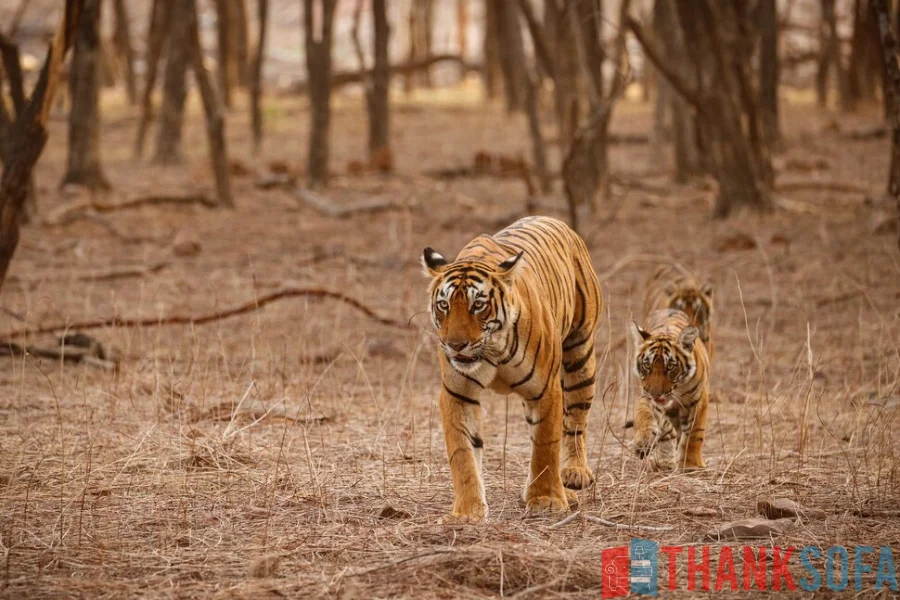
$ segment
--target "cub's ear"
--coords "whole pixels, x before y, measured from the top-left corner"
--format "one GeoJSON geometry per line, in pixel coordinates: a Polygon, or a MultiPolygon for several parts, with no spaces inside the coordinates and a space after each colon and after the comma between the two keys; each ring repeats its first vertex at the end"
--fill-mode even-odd
{"type": "Polygon", "coordinates": [[[673,296],[676,292],[676,286],[672,283],[670,282],[665,285],[663,289],[664,294],[668,296],[673,296]]]}
{"type": "Polygon", "coordinates": [[[693,350],[694,344],[699,335],[699,329],[693,326],[688,326],[680,333],[677,340],[679,344],[681,344],[683,348],[689,352],[693,350]]]}
{"type": "Polygon", "coordinates": [[[632,337],[634,342],[635,348],[639,348],[643,342],[650,338],[650,333],[644,330],[633,320],[631,329],[632,337]]]}
{"type": "Polygon", "coordinates": [[[707,296],[711,298],[713,295],[713,288],[712,284],[708,283],[704,283],[701,288],[702,293],[707,296]]]}
{"type": "Polygon", "coordinates": [[[423,252],[422,262],[424,267],[425,274],[430,277],[436,277],[446,269],[448,262],[443,256],[430,247],[426,247],[423,252]]]}
{"type": "Polygon", "coordinates": [[[512,281],[520,270],[524,262],[523,258],[524,250],[498,264],[496,271],[500,278],[507,281],[512,281]]]}

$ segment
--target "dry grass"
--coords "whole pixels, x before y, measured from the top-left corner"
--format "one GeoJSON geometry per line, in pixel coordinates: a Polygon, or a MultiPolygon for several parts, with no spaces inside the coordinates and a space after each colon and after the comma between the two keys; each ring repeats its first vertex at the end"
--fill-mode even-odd
{"type": "MultiPolygon", "coordinates": [[[[577,522],[552,530],[553,518],[524,520],[519,498],[530,450],[518,400],[492,397],[486,406],[485,456],[490,519],[479,527],[438,525],[452,500],[437,408],[438,369],[427,333],[383,327],[341,303],[300,298],[271,304],[257,312],[205,325],[98,330],[96,336],[123,349],[126,358],[118,374],[29,359],[4,358],[0,365],[0,592],[5,597],[266,597],[597,597],[602,549],[627,543],[633,532],[577,522]],[[330,363],[303,359],[337,352],[330,363]]],[[[624,447],[631,435],[621,427],[633,409],[627,347],[612,349],[600,372],[598,390],[605,394],[591,416],[589,444],[598,484],[580,499],[585,511],[617,522],[673,526],[668,533],[641,534],[665,543],[696,544],[713,524],[753,515],[757,499],[782,495],[828,512],[827,520],[800,523],[777,542],[783,545],[900,545],[900,435],[897,428],[900,405],[900,263],[892,235],[871,235],[860,195],[793,191],[790,197],[813,206],[842,206],[842,215],[786,213],[709,221],[709,189],[671,186],[657,158],[644,146],[622,146],[612,151],[615,169],[671,191],[664,196],[634,190],[612,222],[586,231],[598,273],[616,270],[602,285],[608,310],[597,348],[621,337],[640,304],[643,282],[654,266],[644,255],[669,256],[707,275],[716,284],[716,354],[706,472],[693,475],[647,473],[624,447]],[[717,516],[697,516],[697,506],[714,509],[717,516]]],[[[426,244],[451,254],[524,203],[522,183],[479,180],[436,183],[417,174],[429,168],[468,163],[475,151],[527,152],[524,121],[506,119],[497,106],[402,104],[394,123],[399,177],[338,178],[329,194],[347,202],[373,194],[411,200],[418,208],[335,221],[319,216],[287,191],[259,192],[248,178],[237,179],[235,213],[189,208],[148,208],[109,217],[119,230],[163,240],[176,231],[200,240],[202,251],[140,278],[79,282],[77,273],[120,265],[153,264],[169,251],[151,241],[129,244],[92,222],[60,228],[27,227],[1,305],[35,325],[100,318],[203,314],[262,296],[288,283],[340,289],[392,319],[408,320],[425,306],[425,283],[416,260],[426,244]],[[311,264],[304,260],[326,249],[340,256],[311,264]]],[[[827,177],[880,189],[886,167],[887,141],[849,142],[822,130],[829,117],[804,107],[787,108],[787,155],[822,156],[832,165],[827,177]]],[[[187,134],[190,166],[171,170],[135,163],[128,156],[133,123],[115,106],[103,144],[115,196],[207,185],[202,122],[192,121],[187,134]]],[[[276,158],[298,164],[304,153],[307,113],[296,100],[275,103],[265,153],[247,164],[260,168],[276,158]]],[[[365,126],[359,103],[345,99],[335,114],[334,166],[362,157],[365,126]]],[[[38,176],[45,211],[64,202],[55,190],[64,162],[64,123],[56,122],[38,176]]],[[[625,104],[613,129],[638,132],[649,128],[647,107],[625,104]]],[[[245,115],[236,111],[229,126],[233,156],[250,157],[245,115]]],[[[24,326],[3,313],[3,331],[24,326]]]]}

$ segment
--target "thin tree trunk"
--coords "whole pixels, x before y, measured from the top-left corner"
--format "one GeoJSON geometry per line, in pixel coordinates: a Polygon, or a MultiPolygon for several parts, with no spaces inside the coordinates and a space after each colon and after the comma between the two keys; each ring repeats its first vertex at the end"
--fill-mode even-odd
{"type": "Polygon", "coordinates": [[[309,187],[318,187],[326,185],[328,178],[331,80],[332,62],[332,29],[336,0],[304,0],[304,22],[306,57],[311,107],[310,115],[311,119],[308,165],[309,187]]]}
{"type": "Polygon", "coordinates": [[[234,204],[231,192],[227,147],[225,139],[225,124],[219,99],[208,72],[203,63],[203,55],[199,32],[199,26],[196,7],[196,0],[187,0],[189,4],[187,17],[188,21],[190,61],[200,93],[206,117],[209,151],[214,173],[218,203],[222,206],[232,208],[234,204]]]}
{"type": "Polygon", "coordinates": [[[216,0],[217,28],[217,50],[218,58],[217,73],[218,87],[225,107],[229,109],[232,105],[232,90],[235,77],[235,67],[231,18],[231,9],[233,5],[231,0],[216,0]]]}
{"type": "MultiPolygon", "coordinates": [[[[6,140],[9,158],[0,177],[0,290],[19,241],[21,215],[27,196],[32,171],[40,156],[48,138],[46,127],[49,112],[60,77],[60,70],[74,38],[83,4],[81,0],[67,0],[63,19],[51,45],[34,90],[24,109],[17,113],[15,122],[11,124],[10,132],[6,140]]],[[[0,43],[7,41],[0,36],[0,43]]]]}
{"type": "MultiPolygon", "coordinates": [[[[387,16],[386,0],[373,0],[374,58],[374,64],[366,95],[369,120],[369,155],[370,163],[389,163],[386,159],[390,152],[390,125],[389,92],[390,69],[388,52],[390,31],[387,16]]],[[[385,168],[391,164],[384,164],[385,168]]]]}
{"type": "Polygon", "coordinates": [[[760,0],[758,7],[760,35],[760,65],[759,78],[760,104],[763,130],[763,134],[768,144],[772,145],[778,142],[780,135],[778,101],[778,91],[780,79],[780,70],[778,56],[778,21],[776,0],[760,0]]]}
{"type": "Polygon", "coordinates": [[[486,97],[492,99],[496,97],[498,88],[498,82],[501,75],[501,70],[499,60],[500,53],[499,48],[499,26],[498,22],[499,16],[498,5],[501,0],[485,0],[485,20],[482,53],[483,57],[482,76],[486,97]]]}
{"type": "MultiPolygon", "coordinates": [[[[5,164],[10,159],[12,127],[17,117],[26,110],[26,102],[20,52],[18,46],[0,36],[0,54],[2,54],[2,67],[0,67],[0,76],[5,72],[9,86],[9,94],[13,103],[14,114],[8,111],[4,102],[2,112],[6,114],[0,117],[0,121],[6,120],[6,126],[0,126],[0,163],[5,164]]],[[[30,223],[33,217],[37,216],[37,191],[33,175],[29,177],[28,189],[25,203],[19,214],[20,224],[24,225],[30,223]]]]}
{"type": "Polygon", "coordinates": [[[168,43],[168,52],[163,92],[164,96],[157,135],[156,153],[154,161],[159,164],[179,164],[182,160],[181,144],[186,94],[186,72],[190,58],[190,16],[191,0],[173,0],[171,27],[168,43]]]}
{"type": "Polygon", "coordinates": [[[497,3],[498,11],[497,17],[499,48],[499,58],[503,79],[508,112],[518,112],[524,108],[525,82],[527,75],[525,69],[525,56],[522,35],[515,5],[513,1],[502,1],[497,3]]]}
{"type": "MultiPolygon", "coordinates": [[[[457,0],[457,41],[460,57],[465,61],[467,56],[468,44],[468,29],[469,17],[468,0],[457,0]]],[[[462,75],[465,76],[465,71],[462,75]]]]}
{"type": "Polygon", "coordinates": [[[268,13],[269,0],[257,0],[259,30],[257,40],[257,47],[254,57],[250,91],[251,114],[254,143],[254,148],[258,151],[261,145],[263,136],[263,128],[261,107],[262,85],[262,77],[267,33],[268,13]]]}
{"type": "Polygon", "coordinates": [[[172,11],[172,0],[153,0],[151,8],[150,21],[150,27],[148,35],[148,49],[146,59],[146,67],[147,71],[141,101],[141,115],[138,126],[138,130],[135,142],[134,152],[135,158],[142,158],[146,136],[153,114],[152,95],[158,73],[160,60],[168,34],[172,11]]]}
{"type": "Polygon", "coordinates": [[[114,38],[116,50],[124,62],[126,90],[129,103],[133,106],[137,104],[137,85],[134,67],[135,56],[131,38],[130,23],[124,0],[114,0],[115,22],[114,38]]]}
{"type": "Polygon", "coordinates": [[[578,127],[578,117],[580,112],[578,104],[579,73],[577,41],[572,26],[572,21],[566,17],[558,4],[557,0],[549,0],[545,3],[544,28],[554,61],[555,74],[554,83],[554,99],[557,118],[559,143],[565,153],[578,127]]]}
{"type": "Polygon", "coordinates": [[[897,59],[898,47],[897,40],[892,29],[886,0],[873,0],[878,21],[880,42],[885,62],[885,75],[884,86],[885,92],[891,99],[890,105],[892,109],[889,121],[892,131],[891,160],[888,185],[887,189],[888,195],[894,199],[897,206],[898,220],[898,248],[900,248],[900,66],[897,59]]]}
{"type": "Polygon", "coordinates": [[[74,53],[69,80],[72,105],[69,117],[68,156],[68,169],[60,185],[73,184],[82,185],[92,190],[104,190],[111,188],[102,170],[100,152],[99,58],[100,44],[101,0],[85,0],[74,44],[74,53]]]}
{"type": "Polygon", "coordinates": [[[839,88],[843,88],[843,77],[841,71],[840,42],[837,32],[837,23],[835,5],[835,0],[820,0],[821,12],[819,30],[820,49],[816,80],[817,101],[819,106],[823,108],[827,106],[830,73],[833,73],[833,80],[838,83],[839,88]]]}
{"type": "Polygon", "coordinates": [[[234,35],[234,56],[235,60],[237,81],[240,86],[244,88],[248,87],[250,76],[250,59],[249,24],[246,4],[246,0],[232,0],[232,10],[230,14],[234,35]]]}

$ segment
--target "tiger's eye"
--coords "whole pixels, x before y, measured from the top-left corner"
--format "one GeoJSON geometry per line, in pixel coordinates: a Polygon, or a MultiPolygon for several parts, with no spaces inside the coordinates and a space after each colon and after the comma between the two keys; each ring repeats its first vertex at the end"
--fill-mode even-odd
{"type": "Polygon", "coordinates": [[[442,300],[436,303],[437,308],[441,311],[446,313],[449,309],[449,305],[446,301],[442,300]]]}

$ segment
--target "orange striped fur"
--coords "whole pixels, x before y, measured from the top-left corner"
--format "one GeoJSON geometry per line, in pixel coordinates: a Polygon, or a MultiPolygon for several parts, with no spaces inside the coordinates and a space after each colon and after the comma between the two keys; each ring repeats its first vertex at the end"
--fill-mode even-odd
{"type": "Polygon", "coordinates": [[[713,288],[710,283],[702,281],[681,267],[676,266],[662,265],[654,273],[647,282],[644,300],[644,318],[648,317],[655,310],[672,309],[679,310],[685,313],[693,325],[698,328],[700,337],[706,347],[711,361],[714,352],[711,339],[711,333],[713,313],[713,288]]]}
{"type": "Polygon", "coordinates": [[[586,459],[586,429],[595,386],[594,336],[602,308],[601,290],[584,241],[562,221],[544,217],[531,217],[519,220],[493,236],[481,235],[466,245],[452,263],[430,248],[425,248],[423,262],[430,278],[430,312],[439,342],[438,354],[442,378],[440,408],[455,497],[451,516],[476,521],[488,513],[481,466],[483,440],[480,397],[487,387],[501,393],[517,393],[522,399],[532,441],[531,471],[523,493],[528,511],[566,511],[574,494],[566,489],[585,489],[595,481],[586,459]]]}
{"type": "Polygon", "coordinates": [[[709,361],[704,343],[698,339],[699,331],[682,311],[668,309],[652,312],[646,321],[644,330],[635,323],[633,329],[636,354],[634,369],[641,382],[641,395],[636,405],[634,424],[634,450],[641,459],[655,451],[654,464],[659,469],[681,468],[687,470],[705,468],[702,451],[709,398],[708,385],[709,361]]]}

